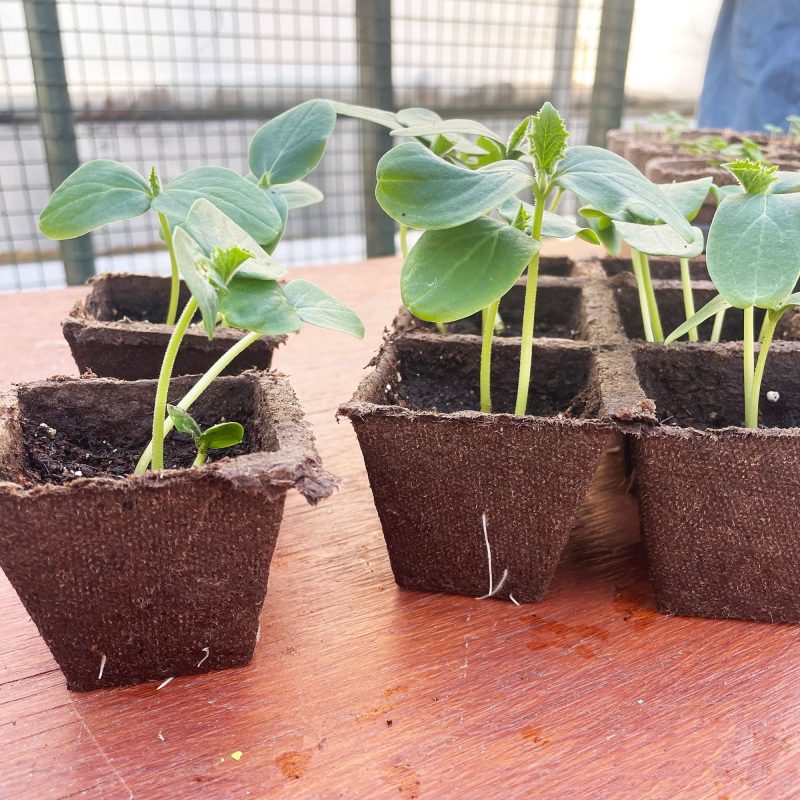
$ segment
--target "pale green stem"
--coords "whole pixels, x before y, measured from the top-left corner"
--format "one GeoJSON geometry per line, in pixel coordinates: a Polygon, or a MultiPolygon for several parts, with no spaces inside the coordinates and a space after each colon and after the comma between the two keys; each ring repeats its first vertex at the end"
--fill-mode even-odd
{"type": "MultiPolygon", "coordinates": [[[[154,471],[163,469],[163,441],[164,437],[163,422],[166,411],[167,396],[177,354],[184,335],[198,307],[197,301],[193,297],[187,304],[172,332],[162,363],[157,386],[153,412],[152,435],[152,441],[156,443],[152,458],[154,471]]],[[[134,474],[140,474],[138,465],[134,474]]]]}
{"type": "Polygon", "coordinates": [[[767,310],[761,332],[762,338],[757,363],[755,368],[751,390],[751,412],[754,414],[755,424],[747,427],[758,427],[758,412],[760,400],[761,386],[766,362],[769,350],[777,324],[780,318],[780,314],[774,314],[767,310]]]}
{"type": "Polygon", "coordinates": [[[491,413],[492,409],[491,396],[491,364],[492,346],[495,318],[499,304],[499,299],[482,310],[482,340],[480,374],[480,410],[485,413],[491,413]]]}
{"type": "Polygon", "coordinates": [[[408,229],[406,225],[400,222],[399,232],[401,253],[404,262],[408,255],[408,250],[407,233],[408,229]]]}
{"type": "Polygon", "coordinates": [[[498,310],[495,316],[494,325],[494,333],[497,335],[502,335],[505,331],[505,324],[498,310]]]}
{"type": "Polygon", "coordinates": [[[720,341],[723,326],[726,312],[724,308],[715,315],[710,341],[716,343],[720,341]]]}
{"type": "MultiPolygon", "coordinates": [[[[242,352],[261,337],[260,333],[251,332],[234,345],[216,361],[187,394],[175,405],[184,410],[188,410],[191,406],[202,394],[219,374],[242,352]]],[[[142,474],[147,468],[150,463],[153,452],[153,441],[151,441],[141,456],[136,468],[135,475],[142,474]]],[[[162,440],[174,427],[171,417],[163,419],[163,431],[162,440]]]]}
{"type": "MultiPolygon", "coordinates": [[[[680,271],[682,284],[683,296],[686,319],[690,319],[695,313],[695,307],[691,284],[691,277],[689,263],[687,258],[680,258],[680,271]]],[[[698,341],[698,332],[696,326],[688,331],[688,338],[690,342],[694,342],[698,341]]]]}
{"type": "Polygon", "coordinates": [[[745,426],[749,428],[757,428],[758,422],[757,418],[758,414],[757,404],[754,411],[753,403],[754,359],[754,309],[752,305],[744,309],[743,361],[745,412],[745,426]]]}
{"type": "Polygon", "coordinates": [[[202,466],[205,462],[208,454],[208,449],[201,445],[198,449],[196,457],[192,465],[193,468],[198,468],[202,466]]]}
{"type": "Polygon", "coordinates": [[[638,251],[631,249],[631,256],[632,267],[636,283],[644,334],[646,341],[653,342],[654,338],[650,316],[649,305],[642,274],[642,270],[640,261],[638,257],[638,251]]]}
{"type": "Polygon", "coordinates": [[[170,257],[171,267],[171,275],[170,298],[168,311],[166,321],[167,326],[175,324],[179,299],[180,289],[180,276],[174,249],[172,232],[167,217],[159,211],[158,216],[170,257]]]}
{"type": "MultiPolygon", "coordinates": [[[[540,251],[538,247],[528,266],[526,291],[525,295],[522,328],[519,375],[515,411],[515,415],[522,416],[526,414],[532,363],[535,313],[540,251]]],[[[537,195],[532,226],[532,238],[540,244],[544,209],[545,194],[537,195]]]]}
{"type": "Polygon", "coordinates": [[[549,206],[547,210],[552,213],[554,213],[558,210],[559,206],[564,194],[564,190],[562,187],[558,187],[555,192],[549,206]]]}
{"type": "Polygon", "coordinates": [[[642,269],[642,274],[643,282],[647,297],[654,340],[658,343],[663,343],[664,339],[663,331],[651,276],[648,257],[639,251],[639,257],[642,269]]]}

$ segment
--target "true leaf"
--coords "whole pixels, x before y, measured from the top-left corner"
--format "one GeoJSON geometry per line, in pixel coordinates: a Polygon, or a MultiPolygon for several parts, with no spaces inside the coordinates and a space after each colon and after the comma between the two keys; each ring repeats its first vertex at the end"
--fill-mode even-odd
{"type": "Polygon", "coordinates": [[[165,214],[173,227],[184,222],[194,202],[200,198],[208,200],[260,244],[269,244],[280,235],[283,225],[280,215],[267,194],[245,178],[230,169],[211,166],[190,170],[167,184],[162,193],[152,201],[153,208],[165,214]]]}
{"type": "Polygon", "coordinates": [[[590,205],[612,218],[619,218],[631,206],[643,206],[666,224],[670,225],[688,242],[693,241],[694,236],[689,223],[658,187],[646,178],[622,157],[600,148],[589,146],[577,146],[568,149],[558,168],[557,183],[565,189],[573,191],[585,205],[590,205]]]}
{"type": "Polygon", "coordinates": [[[148,183],[137,172],[118,162],[107,160],[96,160],[84,164],[75,171],[55,190],[41,214],[39,221],[40,228],[45,235],[53,239],[61,240],[75,238],[110,222],[134,218],[143,214],[150,208],[152,200],[148,183]]]}
{"type": "Polygon", "coordinates": [[[404,264],[401,276],[401,291],[404,304],[420,319],[436,322],[448,322],[466,317],[489,305],[507,292],[521,275],[538,248],[538,242],[513,227],[487,217],[481,217],[464,225],[446,230],[426,231],[415,244],[404,264]]]}
{"type": "Polygon", "coordinates": [[[268,335],[279,335],[299,330],[302,326],[302,321],[280,286],[276,281],[263,280],[243,275],[236,272],[228,285],[228,291],[220,296],[220,310],[226,323],[232,327],[256,332],[268,335]]]}
{"type": "Polygon", "coordinates": [[[530,152],[536,164],[537,172],[548,174],[552,172],[556,165],[564,156],[569,135],[563,119],[551,103],[545,102],[537,114],[533,118],[528,136],[530,143],[530,152]]]}
{"type": "Polygon", "coordinates": [[[277,185],[273,186],[271,190],[283,197],[289,209],[301,208],[322,202],[324,195],[320,190],[307,182],[298,180],[290,183],[277,185]]]}
{"type": "Polygon", "coordinates": [[[528,133],[533,122],[534,116],[530,115],[519,123],[509,136],[506,145],[506,150],[512,159],[515,155],[520,155],[528,152],[529,144],[527,140],[528,133]]]}
{"type": "Polygon", "coordinates": [[[738,181],[748,194],[766,194],[769,190],[771,184],[775,182],[776,178],[777,167],[765,164],[761,162],[743,158],[723,165],[738,181]]]}
{"type": "Polygon", "coordinates": [[[730,307],[730,306],[721,295],[717,295],[698,311],[666,337],[665,344],[669,344],[681,337],[687,334],[711,317],[724,310],[730,307]]]}
{"type": "Polygon", "coordinates": [[[324,154],[328,140],[334,129],[336,120],[336,111],[330,102],[323,100],[309,100],[281,114],[268,122],[258,130],[251,141],[248,153],[248,162],[251,172],[259,178],[260,185],[266,186],[289,183],[301,179],[315,168],[324,154]]]}
{"type": "Polygon", "coordinates": [[[621,221],[614,221],[614,225],[624,241],[637,250],[647,255],[656,256],[670,256],[682,258],[692,258],[701,254],[704,246],[704,239],[702,231],[698,227],[693,227],[693,241],[689,244],[669,226],[662,224],[640,224],[621,221]]]}
{"type": "Polygon", "coordinates": [[[177,227],[174,232],[173,243],[176,259],[181,276],[198,305],[202,316],[203,324],[209,340],[213,338],[217,319],[218,307],[217,289],[212,284],[210,280],[211,266],[210,258],[182,227],[177,227]]]}
{"type": "Polygon", "coordinates": [[[379,203],[389,216],[408,226],[424,230],[450,228],[470,221],[494,209],[507,199],[533,183],[533,176],[516,162],[498,162],[478,170],[471,170],[451,164],[436,156],[419,142],[409,142],[392,149],[382,157],[378,164],[376,196],[379,203]],[[513,164],[515,169],[498,166],[498,164],[513,164]]]}
{"type": "Polygon", "coordinates": [[[167,404],[166,408],[176,430],[183,433],[191,435],[194,440],[199,439],[203,434],[199,426],[187,411],[171,404],[167,404]]]}
{"type": "Polygon", "coordinates": [[[350,309],[318,286],[306,280],[295,280],[286,284],[283,288],[288,299],[303,322],[319,327],[343,332],[360,339],[364,337],[364,328],[358,316],[350,309]]]}
{"type": "Polygon", "coordinates": [[[800,276],[800,194],[739,194],[726,197],[719,206],[710,229],[707,246],[707,260],[709,275],[719,291],[732,306],[743,308],[752,305],[763,308],[774,308],[792,292],[800,276]]]}
{"type": "Polygon", "coordinates": [[[239,422],[227,422],[219,423],[206,429],[199,437],[199,444],[207,449],[221,449],[237,445],[243,440],[244,434],[244,428],[239,422]]]}

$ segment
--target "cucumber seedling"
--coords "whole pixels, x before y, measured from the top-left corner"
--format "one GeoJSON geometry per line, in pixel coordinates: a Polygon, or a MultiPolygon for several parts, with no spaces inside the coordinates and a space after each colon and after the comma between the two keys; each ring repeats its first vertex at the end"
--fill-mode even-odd
{"type": "Polygon", "coordinates": [[[167,411],[175,429],[180,432],[190,435],[196,448],[197,454],[192,466],[199,467],[203,465],[208,455],[208,450],[223,449],[240,444],[244,437],[244,427],[238,422],[233,421],[221,422],[203,430],[187,411],[171,404],[167,404],[167,411]]]}

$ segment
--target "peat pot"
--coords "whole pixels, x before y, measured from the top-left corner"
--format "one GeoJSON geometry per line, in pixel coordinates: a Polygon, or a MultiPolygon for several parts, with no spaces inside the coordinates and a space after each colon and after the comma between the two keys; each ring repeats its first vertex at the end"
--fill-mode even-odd
{"type": "MultiPolygon", "coordinates": [[[[190,468],[195,449],[188,437],[172,432],[166,442],[165,464],[176,469],[129,478],[148,439],[155,381],[122,382],[108,379],[58,379],[24,385],[0,396],[0,564],[74,691],[134,683],[243,665],[252,658],[286,491],[295,486],[312,504],[332,493],[336,481],[322,469],[311,433],[287,379],[277,374],[249,373],[216,380],[191,409],[202,427],[224,419],[240,421],[246,429],[243,444],[220,452],[202,468],[190,468]]],[[[176,402],[194,383],[186,376],[172,381],[169,400],[176,402]]]]}
{"type": "MultiPolygon", "coordinates": [[[[62,324],[63,332],[80,372],[90,370],[96,376],[133,380],[157,378],[173,327],[163,323],[167,315],[170,289],[170,278],[106,273],[90,279],[91,291],[85,299],[77,304],[62,324]]],[[[175,364],[173,375],[202,374],[221,356],[246,334],[231,328],[220,328],[210,342],[201,325],[197,324],[189,328],[182,342],[175,364]]],[[[250,369],[270,369],[274,350],[285,340],[285,336],[261,338],[233,360],[222,374],[231,375],[250,369]]],[[[179,310],[184,307],[191,295],[182,283],[179,310]]]]}
{"type": "Polygon", "coordinates": [[[470,335],[413,332],[391,336],[375,360],[373,372],[362,382],[351,401],[342,406],[339,412],[351,419],[361,447],[396,582],[403,588],[483,597],[488,594],[521,602],[538,602],[546,592],[600,458],[611,437],[611,427],[603,422],[595,352],[585,343],[556,339],[536,341],[528,416],[512,416],[519,359],[519,339],[495,339],[492,366],[494,414],[468,410],[478,408],[479,337],[470,335]]]}
{"type": "Polygon", "coordinates": [[[645,393],[654,400],[662,425],[644,429],[634,442],[641,524],[659,609],[668,614],[785,622],[800,622],[800,537],[797,508],[800,492],[800,344],[786,341],[772,344],[762,389],[760,429],[751,431],[742,427],[742,344],[678,344],[668,347],[639,347],[634,356],[645,393]]]}

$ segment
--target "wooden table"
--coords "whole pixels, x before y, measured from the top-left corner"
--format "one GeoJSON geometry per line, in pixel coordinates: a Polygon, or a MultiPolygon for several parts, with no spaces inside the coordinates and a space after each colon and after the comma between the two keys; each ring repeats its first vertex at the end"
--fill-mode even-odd
{"type": "MultiPolygon", "coordinates": [[[[291,495],[272,568],[260,639],[252,665],[242,669],[174,680],[159,692],[155,684],[70,695],[54,661],[6,580],[0,575],[0,798],[7,800],[75,797],[129,800],[192,798],[534,798],[538,800],[800,798],[800,690],[797,627],[661,617],[654,609],[632,498],[626,494],[619,451],[607,454],[546,600],[536,606],[400,591],[393,581],[356,438],[348,422],[334,420],[335,406],[350,396],[398,303],[398,262],[388,260],[315,269],[310,276],[361,312],[368,332],[363,342],[309,328],[277,353],[276,366],[289,374],[313,424],[325,465],[344,479],[340,493],[314,510],[291,495]]],[[[75,372],[58,323],[82,289],[0,296],[0,380],[6,383],[75,372]]]]}

